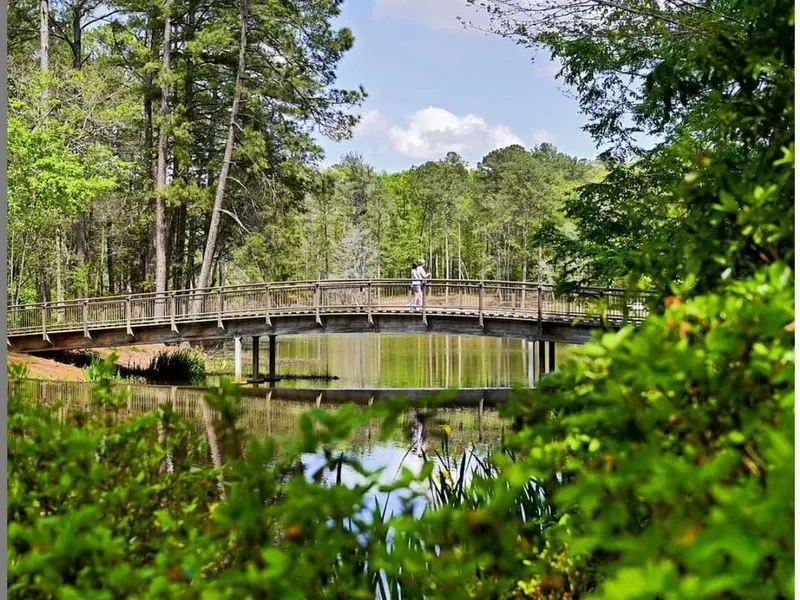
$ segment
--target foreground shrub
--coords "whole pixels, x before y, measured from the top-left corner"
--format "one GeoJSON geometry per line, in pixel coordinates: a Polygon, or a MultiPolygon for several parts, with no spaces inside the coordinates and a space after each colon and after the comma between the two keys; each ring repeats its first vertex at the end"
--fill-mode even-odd
{"type": "Polygon", "coordinates": [[[666,316],[649,319],[639,332],[627,330],[605,336],[582,351],[592,360],[568,365],[533,402],[520,401],[510,410],[521,426],[511,445],[530,458],[530,472],[545,481],[553,481],[558,472],[564,481],[551,489],[559,523],[547,532],[549,546],[587,569],[600,598],[793,598],[794,374],[792,272],[777,264],[749,282],[733,285],[728,294],[703,296],[684,303],[672,297],[666,316]]]}

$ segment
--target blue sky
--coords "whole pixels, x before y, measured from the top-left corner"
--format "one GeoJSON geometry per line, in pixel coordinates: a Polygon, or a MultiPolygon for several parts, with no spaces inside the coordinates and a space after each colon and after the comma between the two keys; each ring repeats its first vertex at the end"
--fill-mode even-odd
{"type": "Polygon", "coordinates": [[[337,25],[350,27],[355,37],[354,47],[343,59],[338,70],[340,87],[364,86],[369,96],[358,112],[363,118],[352,139],[338,143],[325,139],[321,141],[326,153],[325,165],[335,163],[344,152],[357,151],[379,170],[398,170],[443,156],[449,150],[456,150],[472,165],[493,148],[519,143],[529,147],[547,140],[566,153],[591,159],[598,154],[590,137],[581,128],[585,122],[568,90],[553,78],[556,70],[546,54],[539,54],[498,37],[464,29],[455,17],[480,18],[461,0],[346,0],[337,25]]]}

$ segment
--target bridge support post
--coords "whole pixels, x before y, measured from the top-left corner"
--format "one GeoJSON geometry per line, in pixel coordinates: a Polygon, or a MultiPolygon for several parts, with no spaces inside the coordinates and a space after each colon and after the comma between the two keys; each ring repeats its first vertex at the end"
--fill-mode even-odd
{"type": "Polygon", "coordinates": [[[242,346],[241,337],[234,337],[234,372],[235,380],[239,381],[242,377],[242,346]]]}
{"type": "Polygon", "coordinates": [[[276,365],[277,343],[277,335],[269,335],[269,368],[268,377],[270,381],[270,386],[274,387],[275,383],[276,373],[276,365]]]}
{"type": "Polygon", "coordinates": [[[535,358],[534,341],[527,341],[528,363],[528,386],[532,389],[535,385],[535,358]]]}
{"type": "Polygon", "coordinates": [[[260,352],[259,344],[260,336],[253,336],[252,339],[253,346],[252,349],[252,378],[255,383],[259,380],[259,350],[260,352]]]}
{"type": "Polygon", "coordinates": [[[549,371],[554,372],[556,368],[556,346],[555,342],[548,342],[548,351],[549,371]]]}
{"type": "Polygon", "coordinates": [[[545,363],[546,355],[546,345],[547,343],[543,340],[539,340],[539,377],[539,381],[543,377],[546,372],[546,367],[545,363]]]}

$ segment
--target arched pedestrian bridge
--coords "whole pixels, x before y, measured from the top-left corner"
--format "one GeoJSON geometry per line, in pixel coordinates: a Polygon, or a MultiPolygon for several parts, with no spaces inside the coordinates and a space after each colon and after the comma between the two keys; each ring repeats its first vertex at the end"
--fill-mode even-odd
{"type": "Polygon", "coordinates": [[[619,328],[623,324],[640,322],[646,315],[645,303],[651,294],[588,286],[557,297],[552,286],[533,283],[493,281],[436,280],[425,283],[422,306],[410,307],[411,296],[409,280],[323,280],[241,285],[199,290],[178,290],[159,295],[151,293],[7,307],[8,345],[17,353],[216,339],[318,333],[364,333],[368,332],[437,333],[518,338],[545,342],[584,343],[594,328],[619,328]]]}

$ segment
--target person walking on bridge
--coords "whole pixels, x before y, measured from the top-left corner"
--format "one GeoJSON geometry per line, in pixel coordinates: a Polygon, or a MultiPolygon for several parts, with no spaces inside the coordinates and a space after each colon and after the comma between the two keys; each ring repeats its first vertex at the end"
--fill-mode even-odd
{"type": "Polygon", "coordinates": [[[423,302],[423,290],[422,288],[424,280],[430,277],[430,273],[426,272],[424,267],[425,262],[422,258],[416,262],[416,268],[412,272],[412,290],[414,293],[414,298],[412,301],[412,305],[415,309],[421,307],[423,302]]]}

